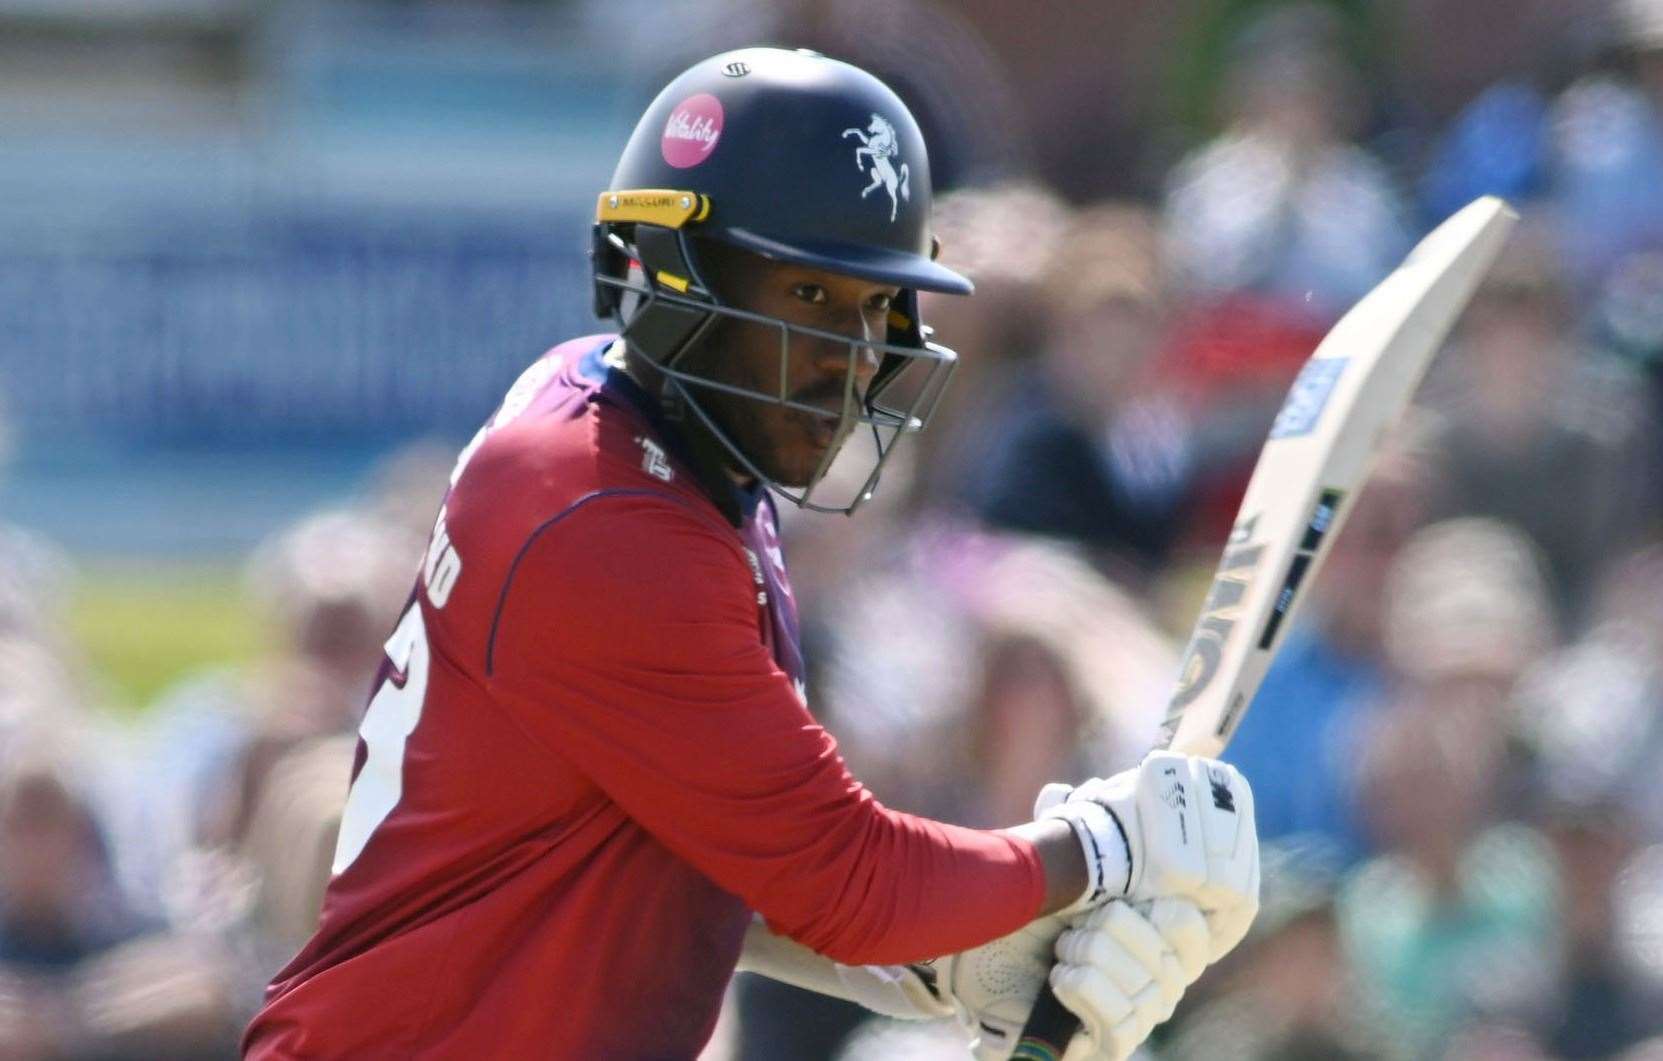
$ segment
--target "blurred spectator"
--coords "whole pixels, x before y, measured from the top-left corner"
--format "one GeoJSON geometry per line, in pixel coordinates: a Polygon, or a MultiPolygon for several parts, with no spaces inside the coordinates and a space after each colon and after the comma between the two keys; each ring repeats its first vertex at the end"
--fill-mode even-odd
{"type": "Polygon", "coordinates": [[[245,827],[236,843],[193,853],[190,866],[197,890],[186,908],[195,928],[216,934],[229,955],[236,957],[235,1004],[240,1024],[250,1018],[272,973],[301,948],[315,929],[334,850],[356,746],[356,736],[345,734],[282,743],[264,765],[245,758],[249,770],[244,782],[252,804],[245,827]]]}
{"type": "Polygon", "coordinates": [[[128,910],[111,873],[105,843],[85,794],[79,788],[69,767],[76,757],[60,748],[66,726],[43,726],[13,743],[0,779],[0,829],[6,841],[0,845],[0,961],[44,970],[65,968],[142,931],[142,922],[128,910]]]}
{"type": "Polygon", "coordinates": [[[58,732],[37,731],[26,747],[12,747],[0,772],[0,1056],[25,1059],[217,1058],[232,1049],[238,1029],[228,1008],[223,983],[227,968],[216,961],[212,950],[185,938],[168,935],[134,911],[120,892],[92,804],[75,780],[72,764],[83,761],[58,732]]]}
{"type": "Polygon", "coordinates": [[[1463,109],[1444,134],[1427,167],[1422,189],[1427,211],[1434,220],[1445,216],[1480,194],[1500,194],[1518,205],[1543,201],[1560,224],[1558,235],[1572,273],[1582,287],[1599,280],[1626,254],[1663,245],[1663,3],[1658,0],[1609,0],[1558,31],[1561,52],[1576,48],[1569,85],[1550,100],[1548,78],[1513,77],[1493,84],[1463,109]]]}
{"type": "Polygon", "coordinates": [[[980,477],[968,484],[978,512],[991,526],[1055,536],[1087,547],[1144,575],[1161,561],[1173,539],[1176,514],[1189,471],[1188,426],[1172,399],[1151,387],[1150,365],[1165,333],[1165,293],[1154,217],[1140,207],[1107,203],[1076,215],[1045,277],[1040,295],[1050,320],[1043,357],[1017,375],[981,446],[980,477]]]}
{"type": "Polygon", "coordinates": [[[382,643],[414,578],[421,547],[411,532],[369,515],[342,510],[312,515],[274,536],[257,550],[247,567],[247,590],[266,616],[274,638],[268,654],[238,669],[219,668],[187,677],[163,695],[144,720],[144,795],[120,823],[121,848],[132,886],[151,903],[163,905],[171,889],[195,887],[172,879],[189,851],[239,842],[256,807],[265,770],[292,746],[306,739],[354,731],[382,656],[382,643]]]}
{"type": "Polygon", "coordinates": [[[1462,703],[1450,701],[1454,685],[1434,688],[1406,689],[1378,719],[1361,747],[1361,788],[1368,826],[1384,853],[1360,868],[1343,887],[1338,908],[1342,937],[1367,1002],[1367,1014],[1395,1057],[1428,1057],[1468,1023],[1524,1016],[1541,1009],[1550,986],[1555,883],[1551,853],[1536,834],[1517,824],[1494,824],[1505,735],[1462,703]]]}
{"type": "Polygon", "coordinates": [[[1556,805],[1597,805],[1620,792],[1631,824],[1643,840],[1663,843],[1663,781],[1655,767],[1663,758],[1663,565],[1663,547],[1653,543],[1611,565],[1596,601],[1590,629],[1579,641],[1540,661],[1521,684],[1517,696],[1522,738],[1548,768],[1545,784],[1556,805]]]}
{"type": "Polygon", "coordinates": [[[1266,840],[1303,835],[1325,841],[1344,862],[1359,857],[1368,846],[1355,815],[1354,789],[1358,733],[1385,694],[1388,667],[1383,644],[1383,599],[1394,559],[1424,518],[1431,475],[1422,420],[1415,419],[1397,433],[1357,499],[1312,590],[1308,613],[1289,633],[1226,755],[1253,781],[1259,834],[1266,840]],[[1288,762],[1300,762],[1300,769],[1287,769],[1288,762]]]}
{"type": "Polygon", "coordinates": [[[141,800],[122,821],[124,846],[135,853],[135,882],[174,924],[214,938],[220,958],[236,971],[226,982],[227,1003],[239,1023],[251,1015],[271,974],[303,943],[313,928],[352,765],[355,730],[382,653],[381,645],[416,572],[421,548],[408,502],[391,485],[380,492],[401,522],[349,509],[314,514],[275,535],[256,550],[247,567],[248,593],[259,603],[275,635],[270,654],[244,667],[188,677],[164,697],[146,719],[147,772],[139,782],[141,800]]]}
{"type": "Polygon", "coordinates": [[[372,514],[338,511],[311,515],[260,548],[249,563],[249,582],[253,596],[276,621],[280,650],[313,667],[333,695],[313,704],[287,696],[289,710],[316,710],[320,733],[356,726],[370,682],[382,656],[381,646],[412,586],[426,534],[388,524],[372,514]]]}
{"type": "Polygon", "coordinates": [[[1571,85],[1555,102],[1550,117],[1552,182],[1570,261],[1580,275],[1595,276],[1624,252],[1663,241],[1663,4],[1657,0],[1617,0],[1614,4],[1616,39],[1614,62],[1571,85]]]}
{"type": "Polygon", "coordinates": [[[1444,133],[1423,173],[1420,191],[1424,213],[1434,225],[1484,194],[1502,196],[1518,209],[1549,193],[1547,166],[1549,156],[1548,101],[1534,85],[1519,81],[1508,81],[1487,88],[1460,113],[1444,133]]]}
{"type": "Polygon", "coordinates": [[[1489,515],[1522,528],[1545,553],[1557,604],[1573,625],[1579,622],[1601,562],[1613,552],[1632,546],[1653,526],[1659,510],[1660,454],[1643,387],[1630,371],[1608,360],[1585,355],[1572,331],[1573,306],[1549,232],[1539,222],[1520,225],[1470,305],[1452,354],[1435,368],[1428,401],[1444,416],[1442,490],[1433,508],[1440,515],[1489,515]]]}
{"type": "Polygon", "coordinates": [[[1568,800],[1556,785],[1549,763],[1543,824],[1557,856],[1561,902],[1559,913],[1561,939],[1555,1003],[1535,1022],[1542,1039],[1556,1057],[1574,1059],[1608,1057],[1663,1029],[1663,1017],[1659,1013],[1663,984],[1645,979],[1626,947],[1617,910],[1625,888],[1633,887],[1622,875],[1641,850],[1630,792],[1616,791],[1597,796],[1585,791],[1568,800]]]}
{"type": "MultiPolygon", "coordinates": [[[[1499,735],[1501,759],[1494,766],[1492,801],[1515,818],[1536,789],[1515,736],[1519,727],[1514,696],[1524,675],[1556,645],[1556,621],[1537,551],[1522,531],[1491,520],[1468,518],[1428,525],[1406,544],[1395,559],[1384,593],[1384,647],[1399,701],[1435,704],[1457,725],[1499,735]]],[[[1363,755],[1372,736],[1367,729],[1356,735],[1363,755]]]]}
{"type": "Polygon", "coordinates": [[[1221,105],[1227,120],[1221,135],[1186,158],[1169,175],[1162,213],[1162,237],[1177,308],[1161,358],[1160,377],[1188,412],[1191,477],[1183,544],[1215,549],[1226,536],[1257,454],[1288,386],[1329,325],[1398,264],[1411,239],[1396,190],[1385,169],[1353,141],[1358,94],[1356,75],[1344,52],[1340,19],[1320,4],[1266,4],[1252,16],[1232,45],[1221,105]]]}
{"type": "MultiPolygon", "coordinates": [[[[1663,401],[1663,320],[1663,249],[1635,252],[1618,261],[1602,280],[1594,295],[1590,322],[1600,347],[1620,360],[1646,373],[1651,378],[1655,400],[1663,401]]],[[[1649,418],[1656,424],[1661,404],[1654,404],[1649,418]]]]}
{"type": "Polygon", "coordinates": [[[937,200],[933,220],[943,263],[971,278],[977,287],[973,298],[924,294],[921,308],[923,319],[938,330],[940,341],[960,353],[959,365],[927,432],[917,437],[918,466],[912,489],[915,505],[959,503],[986,476],[984,440],[990,420],[1017,394],[1023,366],[1038,358],[1046,346],[1048,322],[1041,286],[1050,263],[1069,246],[1070,211],[1055,194],[1037,185],[1016,182],[954,192],[937,200]]]}
{"type": "MultiPolygon", "coordinates": [[[[1441,522],[1421,530],[1397,553],[1384,591],[1384,643],[1394,670],[1407,681],[1422,687],[1451,687],[1450,693],[1492,709],[1503,705],[1520,675],[1555,644],[1555,619],[1536,549],[1519,530],[1493,520],[1466,518],[1441,522]]],[[[1488,715],[1483,720],[1505,731],[1508,719],[1488,715]]]]}
{"type": "Polygon", "coordinates": [[[1560,942],[1555,1002],[1533,1023],[1541,1039],[1557,1058],[1610,1057],[1663,1029],[1663,964],[1656,960],[1658,948],[1631,913],[1657,906],[1660,881],[1644,846],[1663,840],[1663,793],[1654,768],[1663,750],[1663,678],[1657,663],[1663,640],[1663,551],[1653,544],[1612,566],[1596,601],[1591,631],[1579,642],[1543,660],[1522,683],[1517,695],[1522,735],[1536,758],[1534,814],[1555,848],[1560,884],[1560,942]]]}
{"type": "Polygon", "coordinates": [[[1335,913],[1335,898],[1340,883],[1338,859],[1324,844],[1304,842],[1269,846],[1263,852],[1262,907],[1247,941],[1212,977],[1196,986],[1158,1053],[1164,1061],[1203,1061],[1224,1057],[1255,1061],[1345,1061],[1379,1056],[1380,1046],[1357,1021],[1357,991],[1341,945],[1335,913]]]}
{"type": "Polygon", "coordinates": [[[1173,321],[1154,373],[1157,391],[1182,412],[1185,430],[1186,492],[1176,514],[1184,518],[1175,528],[1174,550],[1215,554],[1226,540],[1264,440],[1300,368],[1323,338],[1322,322],[1250,294],[1235,294],[1211,301],[1190,301],[1173,321]]]}
{"type": "Polygon", "coordinates": [[[1223,99],[1228,119],[1224,133],[1175,167],[1162,217],[1172,264],[1184,292],[1211,301],[1231,292],[1251,292],[1291,314],[1334,320],[1396,265],[1409,244],[1401,205],[1384,168],[1351,142],[1358,86],[1339,43],[1339,28],[1332,13],[1310,3],[1269,7],[1248,24],[1233,46],[1223,99]]]}

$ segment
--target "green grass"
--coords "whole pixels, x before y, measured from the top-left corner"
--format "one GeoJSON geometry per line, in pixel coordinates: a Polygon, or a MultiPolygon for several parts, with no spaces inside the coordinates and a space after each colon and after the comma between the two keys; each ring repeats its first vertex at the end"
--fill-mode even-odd
{"type": "Polygon", "coordinates": [[[204,666],[245,660],[258,653],[266,641],[262,624],[243,597],[239,569],[229,565],[100,566],[85,570],[72,600],[69,617],[70,633],[99,678],[107,685],[120,707],[139,710],[149,706],[156,694],[184,675],[204,666]]]}

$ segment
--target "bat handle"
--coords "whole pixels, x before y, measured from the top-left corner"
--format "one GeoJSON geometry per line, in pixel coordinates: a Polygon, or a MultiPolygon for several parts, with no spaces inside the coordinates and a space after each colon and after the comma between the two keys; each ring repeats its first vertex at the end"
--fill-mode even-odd
{"type": "Polygon", "coordinates": [[[1080,1020],[1057,1000],[1048,983],[1044,983],[1034,1008],[1010,1057],[1012,1061],[1060,1061],[1073,1037],[1080,1028],[1080,1020]]]}

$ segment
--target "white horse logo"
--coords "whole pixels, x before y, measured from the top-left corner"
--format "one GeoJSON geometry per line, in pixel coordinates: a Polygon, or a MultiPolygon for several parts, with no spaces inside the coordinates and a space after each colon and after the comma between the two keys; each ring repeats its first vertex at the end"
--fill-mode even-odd
{"type": "Polygon", "coordinates": [[[909,166],[903,161],[898,167],[892,162],[899,154],[896,131],[891,123],[874,112],[867,129],[852,128],[844,130],[843,137],[855,136],[863,145],[855,149],[856,168],[866,172],[863,156],[871,160],[871,183],[860,192],[862,199],[881,186],[887,190],[892,202],[891,221],[895,221],[899,200],[910,200],[909,183],[909,166]]]}

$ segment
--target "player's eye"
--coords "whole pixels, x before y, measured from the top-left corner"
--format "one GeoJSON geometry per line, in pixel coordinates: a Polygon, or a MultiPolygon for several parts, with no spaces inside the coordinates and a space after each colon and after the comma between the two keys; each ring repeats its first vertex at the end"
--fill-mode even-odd
{"type": "Polygon", "coordinates": [[[799,283],[792,288],[792,294],[803,301],[811,304],[820,305],[825,304],[828,300],[828,293],[823,286],[812,283],[799,283]]]}
{"type": "Polygon", "coordinates": [[[867,302],[868,309],[880,313],[887,313],[893,302],[894,296],[887,293],[873,295],[867,302]]]}

